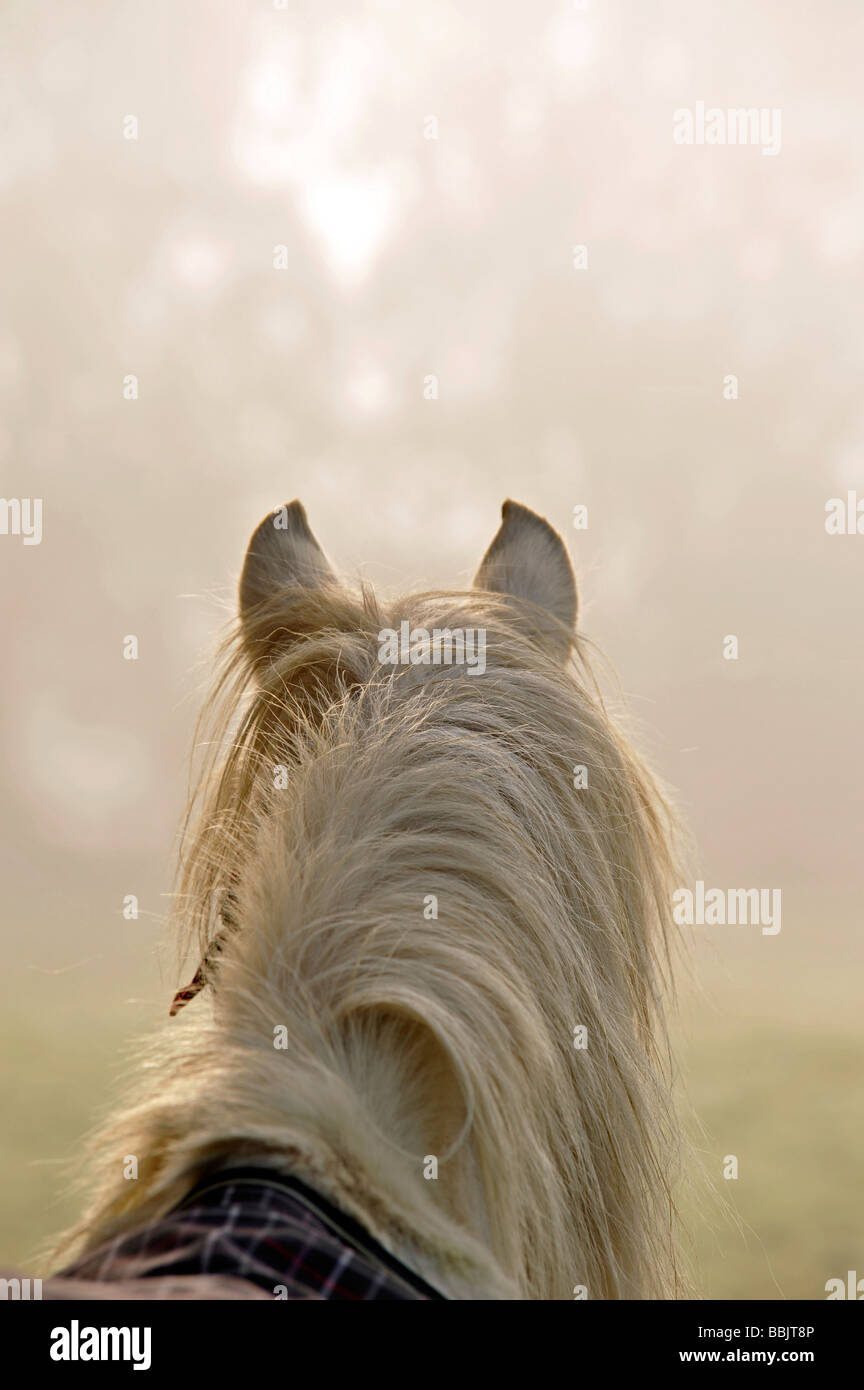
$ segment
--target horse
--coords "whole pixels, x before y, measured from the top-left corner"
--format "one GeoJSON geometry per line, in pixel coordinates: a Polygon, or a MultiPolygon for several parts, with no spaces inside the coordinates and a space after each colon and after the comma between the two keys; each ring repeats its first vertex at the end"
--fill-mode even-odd
{"type": "Polygon", "coordinates": [[[88,1182],[95,1197],[63,1245],[68,1264],[53,1284],[79,1289],[82,1278],[111,1298],[111,1279],[171,1277],[169,1297],[189,1296],[198,1265],[148,1266],[145,1231],[166,1231],[184,1212],[213,1234],[205,1195],[242,1227],[244,1191],[259,1204],[259,1233],[295,1219],[307,1242],[332,1240],[330,1273],[314,1288],[242,1251],[211,1269],[218,1297],[384,1297],[507,1300],[671,1298],[681,1291],[674,1189],[679,1150],[667,1032],[677,823],[670,799],[606,706],[580,629],[575,573],[562,538],[543,517],[510,500],[469,591],[427,591],[384,603],[366,583],[353,588],[339,580],[296,500],[267,515],[251,537],[240,577],[238,616],[224,642],[214,686],[199,719],[204,753],[186,810],[175,912],[181,948],[202,963],[171,1006],[174,1018],[149,1045],[131,1097],[97,1135],[88,1182]],[[429,641],[429,633],[482,633],[485,669],[472,669],[463,646],[429,641]],[[354,1287],[332,1275],[335,1266],[359,1270],[354,1287]],[[402,631],[410,638],[396,651],[383,635],[402,631]]]}

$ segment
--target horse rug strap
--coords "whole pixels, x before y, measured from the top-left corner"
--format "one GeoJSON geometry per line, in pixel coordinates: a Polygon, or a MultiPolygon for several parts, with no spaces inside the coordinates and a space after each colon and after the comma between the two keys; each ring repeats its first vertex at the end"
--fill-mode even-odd
{"type": "Polygon", "coordinates": [[[391,1278],[406,1285],[422,1298],[440,1300],[446,1297],[384,1247],[355,1219],[335,1206],[294,1175],[284,1175],[273,1169],[248,1166],[224,1170],[201,1182],[176,1209],[179,1213],[230,1188],[241,1201],[244,1189],[268,1189],[286,1194],[295,1202],[299,1203],[340,1241],[372,1266],[382,1267],[391,1278]]]}
{"type": "Polygon", "coordinates": [[[441,1300],[447,1298],[382,1246],[363,1226],[293,1175],[284,1175],[268,1167],[239,1167],[211,1172],[171,1211],[140,1228],[121,1235],[92,1250],[58,1276],[58,1281],[74,1279],[121,1286],[122,1281],[143,1281],[165,1289],[164,1297],[208,1297],[213,1280],[242,1281],[263,1291],[267,1296],[291,1300],[441,1300]]]}

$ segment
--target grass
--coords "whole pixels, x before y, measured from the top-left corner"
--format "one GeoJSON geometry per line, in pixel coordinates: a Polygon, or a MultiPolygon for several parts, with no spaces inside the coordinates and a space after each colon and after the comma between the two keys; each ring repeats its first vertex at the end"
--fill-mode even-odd
{"type": "Polygon", "coordinates": [[[814,971],[799,966],[771,977],[772,992],[766,996],[764,980],[743,987],[739,978],[721,981],[718,1009],[708,1010],[697,997],[690,1000],[677,1050],[692,1112],[687,1125],[699,1162],[683,1210],[692,1238],[697,1288],[703,1296],[724,1299],[825,1299],[825,1281],[855,1268],[864,1273],[864,1203],[860,1202],[862,1137],[864,1133],[864,1045],[854,997],[856,972],[814,971]],[[725,1156],[738,1157],[738,1179],[723,1178],[725,1156]]]}
{"type": "Polygon", "coordinates": [[[5,1013],[2,1040],[4,1064],[0,1072],[0,1112],[5,1117],[0,1138],[0,1266],[40,1273],[35,1263],[41,1250],[79,1214],[78,1198],[70,1191],[70,1175],[91,1126],[117,1089],[121,1055],[128,1047],[129,1015],[110,1016],[100,1022],[95,1008],[82,1026],[81,1019],[59,1018],[55,1012],[41,1019],[5,1013]]]}
{"type": "MultiPolygon", "coordinates": [[[[817,996],[832,1003],[805,1009],[806,979],[799,972],[800,1000],[774,978],[770,1009],[758,984],[742,992],[739,977],[721,983],[711,1010],[696,995],[685,1000],[677,1048],[691,1112],[688,1127],[697,1154],[682,1211],[691,1236],[687,1247],[698,1295],[724,1299],[822,1299],[826,1280],[856,1269],[864,1276],[864,1203],[860,1202],[861,1137],[864,1132],[864,1048],[855,1011],[843,1006],[853,988],[848,977],[817,981],[817,996]],[[724,1156],[738,1157],[738,1180],[723,1180],[724,1156]]],[[[36,1252],[78,1214],[62,1170],[80,1151],[85,1134],[117,1089],[131,1032],[144,1025],[139,1017],[105,1009],[104,994],[98,1003],[51,1010],[39,1018],[8,1012],[4,1025],[0,1102],[6,1120],[0,1140],[0,1266],[37,1274],[36,1252]]]]}

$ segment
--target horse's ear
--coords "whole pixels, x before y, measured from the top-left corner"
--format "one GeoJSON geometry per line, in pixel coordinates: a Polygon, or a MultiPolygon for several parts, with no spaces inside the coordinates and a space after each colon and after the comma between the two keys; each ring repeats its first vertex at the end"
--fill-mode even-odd
{"type": "Polygon", "coordinates": [[[534,633],[544,644],[551,645],[564,659],[569,654],[578,608],[576,584],[571,561],[561,537],[545,519],[520,504],[507,500],[502,507],[502,523],[482,561],[474,581],[475,588],[511,597],[532,608],[521,607],[521,625],[531,627],[531,610],[540,610],[534,633]],[[542,614],[551,616],[553,623],[543,622],[542,614]]]}
{"type": "Polygon", "coordinates": [[[240,617],[245,617],[257,606],[287,587],[317,588],[322,585],[337,582],[334,572],[311,530],[302,504],[296,500],[269,513],[255,530],[248,545],[239,586],[240,617]]]}

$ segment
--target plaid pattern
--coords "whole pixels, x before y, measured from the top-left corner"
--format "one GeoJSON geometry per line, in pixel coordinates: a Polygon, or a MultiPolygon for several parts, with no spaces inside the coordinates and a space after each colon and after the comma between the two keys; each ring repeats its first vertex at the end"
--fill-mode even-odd
{"type": "Polygon", "coordinates": [[[196,1276],[225,1276],[250,1282],[272,1297],[291,1300],[310,1299],[367,1301],[440,1299],[444,1296],[403,1265],[355,1222],[296,1179],[256,1170],[233,1170],[196,1189],[178,1209],[139,1231],[121,1237],[91,1253],[61,1274],[60,1278],[105,1281],[157,1278],[184,1279],[196,1276]]]}

